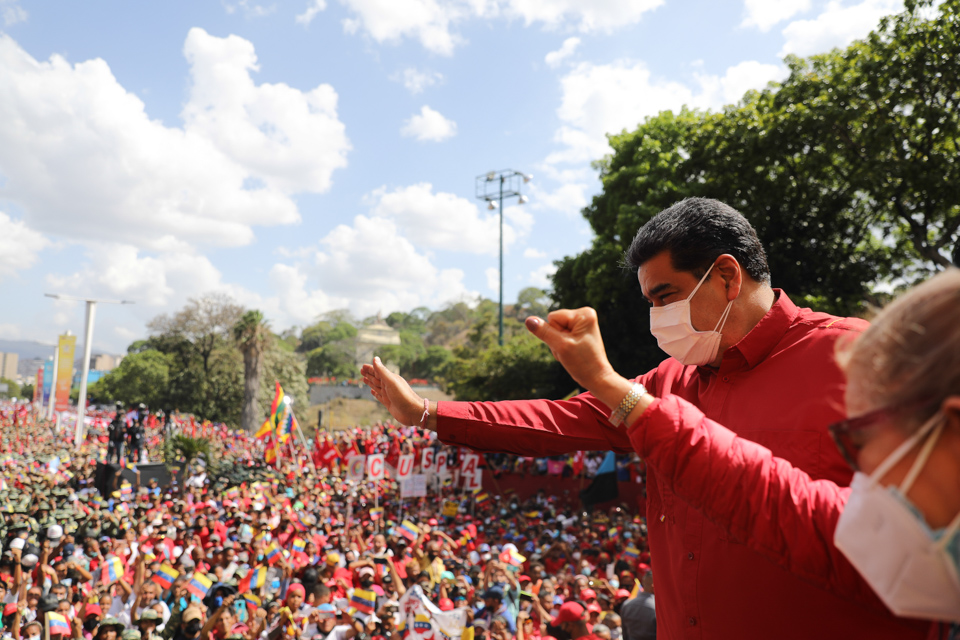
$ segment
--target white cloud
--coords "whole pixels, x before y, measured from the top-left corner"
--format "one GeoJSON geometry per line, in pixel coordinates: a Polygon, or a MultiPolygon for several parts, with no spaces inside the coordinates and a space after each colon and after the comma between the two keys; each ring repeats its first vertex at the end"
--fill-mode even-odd
{"type": "Polygon", "coordinates": [[[310,0],[306,8],[303,13],[299,14],[295,17],[295,21],[300,24],[309,25],[318,13],[323,12],[326,8],[326,0],[310,0]]]}
{"type": "Polygon", "coordinates": [[[561,79],[562,100],[557,112],[562,124],[554,137],[564,148],[549,155],[547,164],[567,162],[580,163],[600,158],[609,152],[606,134],[634,128],[647,117],[665,110],[676,110],[685,105],[702,108],[716,108],[738,99],[747,88],[761,88],[771,80],[783,77],[787,71],[781,67],[746,61],[728,69],[723,76],[699,74],[695,77],[700,86],[696,91],[678,81],[655,77],[643,61],[622,60],[609,64],[580,63],[561,79]]]}
{"type": "Polygon", "coordinates": [[[229,15],[235,13],[238,9],[244,13],[245,17],[249,19],[263,17],[271,14],[275,12],[277,7],[273,4],[266,6],[253,3],[248,0],[239,0],[234,4],[224,0],[223,3],[224,8],[229,15]]]}
{"type": "Polygon", "coordinates": [[[598,32],[609,32],[618,28],[638,23],[644,14],[662,5],[664,0],[592,0],[588,2],[581,0],[506,0],[504,10],[507,15],[522,18],[527,25],[541,21],[546,27],[571,27],[585,33],[598,32]]]}
{"type": "Polygon", "coordinates": [[[4,26],[8,27],[21,22],[25,22],[28,18],[28,14],[19,4],[18,0],[0,0],[0,16],[2,16],[4,26]]]}
{"type": "Polygon", "coordinates": [[[546,264],[530,272],[529,277],[530,285],[546,289],[552,288],[552,283],[551,278],[558,268],[552,264],[546,264]]]}
{"type": "Polygon", "coordinates": [[[530,247],[525,249],[523,254],[524,258],[530,258],[537,259],[546,257],[546,252],[530,247]]]}
{"type": "Polygon", "coordinates": [[[428,257],[417,252],[413,244],[401,235],[397,226],[392,220],[358,215],[351,226],[339,225],[321,240],[307,259],[296,265],[276,265],[271,272],[271,280],[278,293],[278,311],[299,323],[309,322],[324,311],[346,307],[359,316],[371,315],[379,311],[408,310],[420,305],[439,306],[449,301],[476,294],[466,290],[463,284],[463,272],[458,269],[439,269],[431,263],[428,257]]]}
{"type": "Polygon", "coordinates": [[[457,135],[457,126],[455,122],[446,118],[441,114],[428,106],[424,105],[419,114],[415,114],[409,119],[405,121],[400,133],[406,137],[413,137],[420,141],[433,141],[438,142],[457,135]]]}
{"type": "Polygon", "coordinates": [[[426,70],[422,71],[411,67],[398,72],[391,76],[392,81],[401,82],[410,93],[415,95],[420,93],[427,88],[442,82],[443,78],[442,73],[426,70]]]}
{"type": "Polygon", "coordinates": [[[484,273],[488,290],[498,293],[499,291],[499,270],[495,267],[488,267],[484,273]]]}
{"type": "Polygon", "coordinates": [[[561,62],[573,54],[581,41],[579,37],[571,37],[566,39],[558,50],[549,52],[545,57],[546,64],[552,68],[559,66],[561,62]]]}
{"type": "Polygon", "coordinates": [[[563,182],[559,187],[552,191],[545,190],[537,185],[531,185],[531,206],[536,209],[556,210],[571,216],[577,215],[588,203],[586,192],[589,186],[586,182],[563,182]]]}
{"type": "MultiPolygon", "coordinates": [[[[496,211],[485,216],[474,202],[449,193],[440,192],[434,193],[430,183],[421,183],[389,191],[384,187],[373,192],[366,200],[372,204],[370,213],[377,218],[387,219],[396,224],[404,236],[411,239],[417,246],[457,252],[494,255],[498,252],[499,232],[499,217],[496,211]]],[[[505,212],[507,221],[504,225],[504,245],[509,246],[530,229],[533,220],[525,218],[523,212],[514,212],[519,207],[511,207],[505,212]]]]}
{"type": "MultiPolygon", "coordinates": [[[[661,5],[664,0],[593,0],[587,3],[580,0],[341,0],[353,16],[344,21],[344,29],[349,33],[362,32],[378,43],[395,43],[407,38],[415,39],[429,52],[449,56],[464,39],[453,30],[457,24],[470,19],[498,17],[521,20],[527,25],[538,23],[549,29],[574,29],[584,33],[607,32],[638,22],[645,13],[661,5]]],[[[308,22],[307,15],[314,16],[310,8],[296,19],[300,22],[308,22]]]]}
{"type": "Polygon", "coordinates": [[[811,0],[744,0],[745,16],[741,26],[746,27],[756,27],[762,31],[766,32],[774,25],[810,9],[811,0]]]}
{"type": "Polygon", "coordinates": [[[831,0],[821,14],[814,19],[793,21],[783,31],[785,42],[779,55],[793,54],[803,56],[824,52],[836,47],[846,46],[854,40],[865,36],[876,27],[883,16],[901,11],[903,7],[903,0],[863,0],[857,4],[848,4],[835,0],[831,0]]]}
{"type": "Polygon", "coordinates": [[[254,225],[290,224],[300,220],[293,193],[322,192],[330,187],[332,171],[345,165],[350,146],[336,112],[337,93],[327,84],[305,92],[280,84],[255,84],[250,74],[258,69],[253,44],[239,37],[216,38],[199,29],[191,29],[183,50],[190,64],[192,87],[183,111],[184,127],[168,127],[148,117],[142,101],[119,84],[105,61],[98,59],[72,64],[56,54],[47,62],[37,62],[8,36],[0,34],[0,170],[6,180],[0,195],[23,206],[26,222],[36,230],[75,238],[153,247],[172,240],[234,247],[252,241],[254,225]]]}
{"type": "Polygon", "coordinates": [[[36,263],[37,253],[49,244],[48,240],[38,233],[30,229],[21,221],[15,221],[6,214],[0,211],[0,279],[6,278],[18,271],[29,267],[36,263]]]}

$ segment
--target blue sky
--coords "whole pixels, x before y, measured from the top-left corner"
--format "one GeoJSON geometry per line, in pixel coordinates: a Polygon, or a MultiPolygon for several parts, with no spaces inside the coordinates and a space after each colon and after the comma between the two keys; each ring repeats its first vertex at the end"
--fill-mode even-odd
{"type": "Polygon", "coordinates": [[[900,0],[339,0],[144,2],[105,1],[93,3],[0,0],[0,300],[0,338],[51,341],[62,331],[82,332],[83,305],[43,298],[45,292],[137,301],[133,306],[99,308],[94,348],[118,353],[146,332],[146,321],[208,291],[224,291],[248,307],[262,308],[276,330],[308,324],[326,311],[347,307],[359,316],[496,294],[497,216],[474,199],[474,177],[491,169],[514,168],[535,176],[526,188],[530,203],[506,208],[505,298],[510,302],[524,286],[547,286],[553,261],[587,247],[591,232],[578,212],[600,188],[590,162],[608,152],[603,134],[633,127],[649,114],[686,105],[716,109],[784,75],[784,54],[810,55],[864,36],[883,15],[900,10],[900,0]]]}

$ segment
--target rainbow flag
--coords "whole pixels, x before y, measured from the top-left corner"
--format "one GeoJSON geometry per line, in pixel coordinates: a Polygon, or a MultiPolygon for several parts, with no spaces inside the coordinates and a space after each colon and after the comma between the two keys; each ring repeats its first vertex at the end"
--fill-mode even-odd
{"type": "Polygon", "coordinates": [[[295,538],[292,543],[292,547],[293,551],[298,552],[302,552],[305,550],[306,542],[299,538],[295,538]]]}
{"type": "Polygon", "coordinates": [[[264,550],[265,559],[268,564],[272,564],[277,561],[281,553],[280,547],[277,544],[275,540],[264,550]]]}
{"type": "Polygon", "coordinates": [[[627,558],[635,560],[639,557],[640,551],[637,549],[632,547],[628,547],[624,549],[624,550],[622,555],[627,558]]]}
{"type": "Polygon", "coordinates": [[[51,636],[56,635],[71,635],[71,627],[65,617],[59,613],[55,612],[49,612],[48,614],[49,632],[51,636]]]}
{"type": "Polygon", "coordinates": [[[250,569],[238,584],[238,593],[244,593],[262,587],[266,580],[267,574],[267,568],[263,566],[250,569]]]}
{"type": "Polygon", "coordinates": [[[121,560],[115,556],[105,560],[102,570],[101,582],[105,584],[113,583],[123,577],[124,573],[123,564],[121,560]]]}
{"type": "Polygon", "coordinates": [[[162,564],[158,571],[151,576],[152,581],[159,585],[164,589],[169,589],[173,583],[179,576],[179,572],[167,564],[162,564]]]}
{"type": "Polygon", "coordinates": [[[359,588],[354,590],[350,600],[351,607],[356,611],[366,614],[373,614],[375,610],[376,600],[376,592],[364,590],[359,588]]]}
{"type": "Polygon", "coordinates": [[[186,590],[201,599],[205,597],[212,585],[212,581],[205,575],[198,571],[194,573],[193,577],[191,579],[186,585],[186,590]]]}
{"type": "Polygon", "coordinates": [[[419,528],[408,520],[404,520],[401,524],[399,531],[400,535],[412,542],[416,540],[419,536],[420,531],[419,528]]]}

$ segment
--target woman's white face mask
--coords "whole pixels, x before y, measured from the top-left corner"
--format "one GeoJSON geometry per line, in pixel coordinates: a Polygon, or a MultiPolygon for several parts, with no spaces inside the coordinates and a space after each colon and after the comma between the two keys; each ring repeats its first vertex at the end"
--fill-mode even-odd
{"type": "Polygon", "coordinates": [[[944,426],[944,417],[938,413],[883,461],[871,475],[856,472],[851,485],[851,492],[837,525],[833,542],[892,612],[898,616],[960,623],[960,514],[944,529],[933,530],[926,523],[921,512],[907,499],[906,495],[929,457],[944,426]],[[929,434],[929,438],[900,486],[884,486],[878,483],[894,466],[929,434]]]}

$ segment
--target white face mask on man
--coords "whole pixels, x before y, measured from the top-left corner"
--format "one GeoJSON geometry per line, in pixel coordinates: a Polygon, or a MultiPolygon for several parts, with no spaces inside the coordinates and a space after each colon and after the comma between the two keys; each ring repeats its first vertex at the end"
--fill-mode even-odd
{"type": "Polygon", "coordinates": [[[924,522],[922,514],[907,500],[906,495],[929,456],[944,425],[944,417],[938,413],[883,461],[871,475],[856,472],[851,485],[851,492],[835,529],[834,543],[890,610],[897,616],[960,623],[960,578],[958,574],[960,513],[945,529],[934,531],[924,522]],[[929,433],[929,438],[900,486],[884,487],[878,481],[929,433]]]}
{"type": "Polygon", "coordinates": [[[660,307],[651,307],[650,312],[650,329],[662,350],[684,365],[701,366],[713,362],[718,354],[723,328],[728,317],[734,301],[730,300],[713,331],[697,331],[692,324],[690,306],[690,302],[710,273],[714,265],[711,265],[689,296],[685,299],[660,307]]]}

